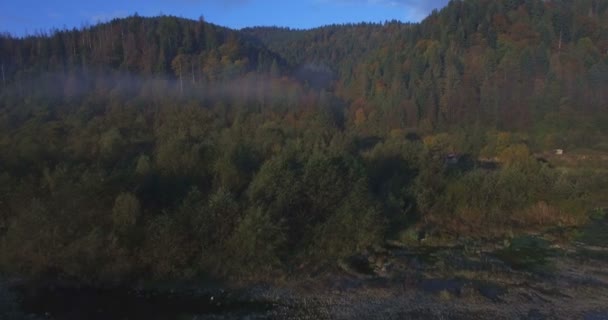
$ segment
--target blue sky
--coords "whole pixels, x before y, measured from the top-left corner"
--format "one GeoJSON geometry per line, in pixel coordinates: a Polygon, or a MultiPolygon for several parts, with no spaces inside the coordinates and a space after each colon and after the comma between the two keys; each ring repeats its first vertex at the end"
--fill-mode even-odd
{"type": "Polygon", "coordinates": [[[20,36],[54,28],[70,28],[126,16],[136,13],[142,16],[150,16],[166,14],[196,19],[203,15],[207,21],[237,29],[243,27],[265,25],[285,26],[295,28],[309,28],[334,23],[361,22],[382,22],[387,20],[418,21],[425,17],[432,9],[444,6],[449,0],[104,0],[1,0],[0,5],[0,32],[7,32],[20,36]]]}

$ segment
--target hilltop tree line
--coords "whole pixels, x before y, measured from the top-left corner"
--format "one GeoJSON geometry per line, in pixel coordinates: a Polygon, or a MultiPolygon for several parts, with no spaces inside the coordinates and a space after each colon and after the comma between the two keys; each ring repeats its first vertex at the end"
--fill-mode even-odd
{"type": "Polygon", "coordinates": [[[252,28],[243,31],[261,39],[272,50],[294,65],[313,63],[330,67],[336,80],[333,89],[336,95],[348,102],[348,113],[354,121],[369,122],[364,127],[368,132],[377,133],[387,126],[391,129],[415,128],[428,132],[449,130],[464,124],[478,123],[491,128],[534,132],[539,140],[546,140],[548,148],[557,144],[584,145],[590,136],[599,140],[598,132],[605,134],[606,88],[608,77],[608,9],[606,1],[451,1],[444,10],[434,12],[419,24],[405,24],[394,21],[382,25],[366,24],[329,26],[307,31],[295,31],[277,28],[252,28]],[[589,129],[576,123],[592,123],[589,129]],[[372,124],[383,124],[378,129],[372,124]]]}
{"type": "Polygon", "coordinates": [[[147,277],[171,279],[201,276],[255,276],[315,269],[392,239],[407,240],[407,230],[424,227],[443,237],[487,237],[511,231],[581,224],[594,204],[594,194],[608,189],[606,175],[584,171],[561,171],[535,158],[535,151],[571,144],[606,149],[607,31],[608,3],[601,1],[454,1],[419,24],[387,23],[330,26],[311,30],[258,28],[235,31],[199,21],[170,17],[146,18],[135,16],[77,30],[63,30],[20,38],[1,36],[2,89],[0,90],[0,271],[25,275],[60,276],[99,281],[147,277]],[[453,165],[445,156],[453,152],[464,155],[453,165]],[[484,165],[480,159],[491,159],[493,166],[484,165]]]}

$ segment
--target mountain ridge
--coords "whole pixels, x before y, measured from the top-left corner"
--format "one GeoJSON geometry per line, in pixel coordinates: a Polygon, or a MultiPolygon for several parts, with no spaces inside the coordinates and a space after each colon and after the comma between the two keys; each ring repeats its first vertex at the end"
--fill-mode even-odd
{"type": "Polygon", "coordinates": [[[467,122],[488,123],[504,129],[530,129],[560,108],[579,112],[585,117],[605,108],[603,90],[606,86],[608,47],[607,3],[601,1],[587,0],[568,1],[506,0],[501,1],[468,0],[450,1],[444,9],[434,11],[419,23],[388,22],[380,24],[367,23],[332,25],[306,30],[272,27],[257,27],[234,30],[208,23],[169,16],[146,18],[135,16],[119,19],[81,30],[60,31],[50,36],[35,36],[22,39],[3,37],[0,52],[4,85],[38,72],[51,71],[69,72],[76,67],[120,70],[143,75],[165,75],[194,84],[227,81],[253,73],[293,78],[305,85],[329,91],[348,105],[347,112],[352,119],[356,113],[389,125],[393,129],[418,127],[425,131],[453,127],[467,122]],[[567,106],[559,106],[560,102],[569,101],[567,106]],[[584,89],[593,87],[594,95],[584,89]]]}

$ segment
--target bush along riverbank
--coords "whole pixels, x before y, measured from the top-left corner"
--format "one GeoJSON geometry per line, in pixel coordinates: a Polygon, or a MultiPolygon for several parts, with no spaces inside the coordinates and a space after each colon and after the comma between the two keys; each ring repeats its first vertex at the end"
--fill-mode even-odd
{"type": "Polygon", "coordinates": [[[216,319],[351,319],[355,318],[378,319],[410,318],[415,319],[603,319],[608,316],[608,272],[608,247],[597,227],[608,222],[604,217],[597,217],[579,230],[550,230],[542,234],[516,236],[510,239],[454,241],[446,244],[444,239],[427,238],[424,244],[393,241],[386,244],[340,260],[335,265],[273,281],[241,281],[237,284],[202,282],[171,282],[126,286],[85,286],[81,284],[62,282],[23,281],[3,282],[1,303],[3,315],[8,319],[106,319],[110,318],[183,319],[197,317],[216,319]]]}

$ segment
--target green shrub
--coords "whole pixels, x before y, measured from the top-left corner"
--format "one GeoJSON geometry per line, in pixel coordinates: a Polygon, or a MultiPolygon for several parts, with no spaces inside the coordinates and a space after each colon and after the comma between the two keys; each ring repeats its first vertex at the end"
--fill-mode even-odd
{"type": "Polygon", "coordinates": [[[134,226],[137,222],[141,213],[141,209],[139,201],[136,196],[130,193],[122,193],[117,196],[115,200],[114,205],[112,212],[112,221],[113,221],[115,230],[121,233],[125,233],[134,226]]]}
{"type": "Polygon", "coordinates": [[[386,224],[379,205],[369,198],[369,192],[363,183],[359,182],[349,196],[344,199],[336,211],[322,224],[315,228],[312,252],[313,256],[317,256],[322,260],[332,260],[348,256],[380,243],[383,240],[386,224]]]}
{"type": "Polygon", "coordinates": [[[194,259],[195,244],[188,240],[188,233],[183,230],[173,217],[167,214],[162,214],[152,219],[147,225],[145,229],[145,238],[139,254],[141,260],[155,278],[160,279],[182,278],[192,276],[193,272],[192,268],[194,259]]]}
{"type": "Polygon", "coordinates": [[[269,272],[281,266],[281,254],[286,242],[286,237],[285,230],[280,222],[274,221],[267,212],[265,212],[260,208],[254,208],[247,213],[240,222],[226,246],[226,254],[229,261],[228,269],[240,274],[249,274],[259,272],[269,272]]]}

